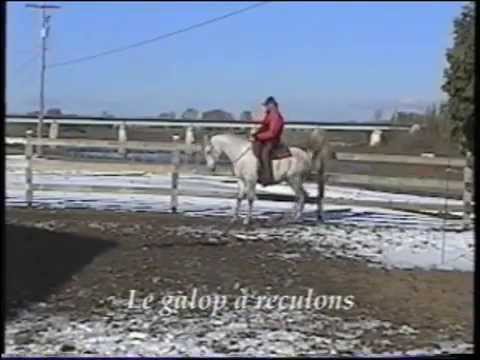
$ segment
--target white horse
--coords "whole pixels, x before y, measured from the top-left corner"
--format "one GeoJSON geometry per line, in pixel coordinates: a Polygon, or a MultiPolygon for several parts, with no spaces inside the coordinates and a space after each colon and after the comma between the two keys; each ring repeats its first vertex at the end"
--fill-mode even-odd
{"type": "MultiPolygon", "coordinates": [[[[294,147],[290,148],[292,156],[272,162],[273,178],[275,184],[285,181],[290,185],[296,195],[296,201],[293,211],[293,219],[298,220],[302,215],[307,194],[303,187],[303,183],[307,176],[312,170],[316,169],[318,175],[317,180],[319,192],[318,199],[318,211],[317,216],[320,221],[323,217],[322,205],[323,193],[323,174],[328,151],[328,143],[325,131],[317,129],[310,134],[307,151],[294,147]]],[[[248,214],[244,221],[244,225],[249,225],[251,221],[253,204],[256,197],[255,193],[257,181],[257,166],[258,161],[252,149],[252,143],[241,137],[230,134],[219,134],[205,140],[204,150],[207,166],[211,171],[215,171],[216,164],[221,154],[225,154],[231,162],[234,174],[238,179],[238,194],[232,220],[233,221],[238,219],[242,201],[246,197],[248,201],[248,214]]]]}

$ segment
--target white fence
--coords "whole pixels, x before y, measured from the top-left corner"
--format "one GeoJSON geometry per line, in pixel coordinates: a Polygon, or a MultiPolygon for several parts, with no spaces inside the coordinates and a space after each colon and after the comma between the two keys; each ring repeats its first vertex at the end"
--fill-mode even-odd
{"type": "MultiPolygon", "coordinates": [[[[180,152],[185,150],[195,154],[202,150],[202,145],[179,143],[179,136],[174,136],[173,142],[112,141],[102,140],[72,139],[40,139],[32,137],[32,132],[28,131],[24,140],[25,148],[25,155],[27,162],[25,177],[26,185],[26,199],[28,206],[32,206],[34,191],[57,191],[61,189],[84,192],[122,192],[164,195],[170,195],[170,205],[172,212],[177,212],[179,196],[209,197],[222,198],[236,198],[236,192],[229,193],[214,191],[195,191],[179,188],[180,176],[180,152]],[[83,186],[64,184],[60,185],[38,184],[34,182],[32,157],[33,147],[38,145],[51,146],[80,147],[120,149],[124,151],[128,149],[158,151],[168,151],[172,153],[172,179],[170,188],[119,187],[101,185],[83,186]]],[[[365,154],[335,153],[335,159],[343,161],[385,162],[403,164],[434,165],[464,168],[464,181],[456,181],[433,179],[424,179],[362,175],[336,174],[317,174],[318,192],[319,196],[315,198],[310,198],[306,201],[317,203],[320,212],[323,201],[327,203],[338,205],[356,205],[368,207],[382,207],[403,210],[417,210],[422,209],[440,211],[446,210],[442,204],[418,204],[410,202],[396,202],[349,199],[324,198],[324,183],[329,182],[351,184],[390,185],[395,184],[405,189],[426,187],[440,189],[448,188],[463,191],[463,206],[449,205],[448,210],[453,211],[463,211],[467,220],[472,216],[473,200],[473,162],[470,154],[467,160],[461,159],[431,158],[397,155],[365,154]]],[[[285,195],[259,194],[259,198],[277,200],[294,200],[291,196],[285,195]]]]}
{"type": "MultiPolygon", "coordinates": [[[[141,118],[112,118],[90,117],[47,117],[42,120],[46,124],[69,125],[110,125],[122,127],[135,126],[175,127],[214,128],[248,128],[258,126],[258,123],[251,121],[226,121],[200,120],[141,118]]],[[[291,129],[309,129],[322,128],[328,130],[369,131],[379,130],[408,131],[411,127],[402,125],[395,125],[388,123],[345,123],[323,122],[297,122],[291,121],[286,123],[286,128],[291,129]]],[[[15,115],[6,115],[5,120],[7,124],[38,124],[38,118],[32,116],[15,115]]]]}

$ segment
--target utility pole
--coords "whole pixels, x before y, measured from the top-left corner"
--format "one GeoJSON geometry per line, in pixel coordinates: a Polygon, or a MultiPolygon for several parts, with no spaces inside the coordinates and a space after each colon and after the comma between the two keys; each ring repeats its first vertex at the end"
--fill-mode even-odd
{"type": "MultiPolygon", "coordinates": [[[[46,60],[47,40],[49,33],[49,23],[51,15],[47,15],[46,9],[58,9],[62,7],[55,5],[47,5],[44,1],[42,5],[34,4],[26,4],[26,8],[31,8],[41,10],[42,21],[41,34],[40,32],[42,43],[41,47],[42,53],[41,59],[40,78],[40,85],[39,108],[39,120],[37,126],[37,136],[40,141],[42,137],[43,125],[43,121],[45,113],[45,80],[46,60]]],[[[42,149],[41,145],[37,145],[36,151],[38,156],[42,156],[42,149]]]]}

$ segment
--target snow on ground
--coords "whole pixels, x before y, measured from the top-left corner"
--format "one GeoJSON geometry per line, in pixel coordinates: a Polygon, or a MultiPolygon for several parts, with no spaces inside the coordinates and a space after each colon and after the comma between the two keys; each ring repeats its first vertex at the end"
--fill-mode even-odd
{"type": "MultiPolygon", "coordinates": [[[[95,175],[102,176],[102,185],[121,186],[127,184],[138,186],[152,187],[159,186],[170,186],[172,180],[167,176],[145,173],[134,176],[129,176],[128,172],[124,175],[120,176],[116,175],[107,175],[103,172],[97,173],[93,173],[87,170],[79,170],[74,172],[59,169],[39,172],[34,171],[35,176],[34,181],[41,183],[45,182],[52,183],[57,183],[65,180],[66,176],[69,176],[69,180],[77,184],[91,184],[91,176],[95,175]],[[87,176],[86,178],[80,177],[70,177],[70,175],[83,175],[87,176]]],[[[326,192],[327,197],[334,198],[360,200],[380,200],[392,202],[401,201],[422,204],[462,205],[462,200],[446,199],[441,197],[421,196],[406,194],[397,194],[379,191],[372,191],[347,187],[332,186],[328,185],[326,192]]],[[[237,187],[235,178],[226,176],[181,175],[180,186],[185,189],[204,185],[215,186],[215,189],[228,190],[235,191],[237,187]]],[[[24,180],[23,176],[26,163],[23,155],[12,155],[7,157],[7,174],[11,177],[13,181],[23,184],[24,180]]],[[[293,195],[292,189],[288,186],[280,184],[266,187],[257,186],[257,193],[281,194],[293,195]]],[[[315,184],[305,184],[305,188],[310,196],[317,196],[317,189],[315,184]]]]}
{"type": "Polygon", "coordinates": [[[469,353],[473,351],[472,345],[448,340],[439,335],[433,347],[419,349],[407,348],[398,352],[396,342],[400,338],[413,341],[420,332],[406,325],[397,326],[389,322],[369,319],[361,320],[346,320],[316,312],[291,311],[286,312],[245,309],[222,311],[214,316],[160,315],[156,311],[127,309],[120,299],[112,299],[112,303],[118,303],[106,316],[91,315],[88,319],[73,320],[61,315],[50,316],[46,322],[36,311],[25,311],[6,327],[6,355],[56,355],[73,353],[84,356],[104,355],[141,356],[251,356],[354,355],[358,356],[373,355],[404,355],[460,353],[469,353]]]}
{"type": "MultiPolygon", "coordinates": [[[[274,229],[264,228],[239,236],[254,237],[280,238],[286,241],[299,241],[328,256],[364,259],[373,264],[406,268],[415,267],[473,271],[474,250],[472,230],[466,230],[456,221],[439,219],[435,217],[379,208],[350,207],[326,205],[326,223],[317,227],[314,223],[315,205],[306,204],[304,222],[274,229]]],[[[169,197],[122,193],[82,193],[55,191],[55,192],[34,192],[34,206],[54,208],[91,208],[103,210],[151,212],[169,212],[169,197]]],[[[89,185],[94,184],[123,186],[170,187],[170,176],[153,174],[113,176],[82,172],[73,175],[63,174],[60,169],[54,173],[48,172],[34,173],[34,182],[40,183],[89,185]]],[[[369,200],[414,201],[418,203],[444,203],[446,199],[440,198],[388,193],[333,186],[326,186],[326,196],[369,200]]],[[[190,197],[179,197],[179,212],[189,216],[230,216],[234,200],[190,197]]],[[[7,160],[6,193],[7,206],[25,206],[24,179],[24,156],[9,156],[7,160]]],[[[181,176],[180,187],[185,189],[225,191],[230,192],[236,188],[236,183],[229,177],[191,175],[181,176]]],[[[255,202],[254,217],[266,219],[282,215],[292,209],[293,203],[262,201],[255,202]]],[[[285,185],[276,185],[266,188],[259,188],[259,191],[282,194],[291,194],[291,190],[285,185]]],[[[307,192],[315,196],[315,186],[307,183],[307,192]]],[[[447,204],[458,204],[462,202],[449,199],[447,204]]]]}
{"type": "MultiPolygon", "coordinates": [[[[84,319],[71,319],[65,316],[49,315],[43,304],[37,304],[38,308],[27,309],[6,325],[6,355],[36,355],[81,354],[85,356],[105,355],[184,356],[233,356],[350,355],[407,355],[451,353],[472,353],[472,344],[450,341],[439,334],[432,347],[417,349],[407,345],[399,352],[399,338],[406,344],[414,341],[419,331],[408,326],[398,326],[388,322],[374,319],[342,320],[322,313],[253,311],[246,309],[221,312],[214,317],[177,315],[161,316],[155,312],[126,310],[126,305],[113,298],[111,311],[101,316],[93,313],[84,319]]],[[[410,268],[415,267],[473,271],[473,232],[464,230],[453,221],[448,221],[429,216],[379,208],[350,207],[326,205],[326,224],[317,225],[314,220],[315,205],[306,205],[304,221],[286,226],[264,227],[253,230],[232,230],[229,236],[241,241],[285,241],[304,245],[304,252],[272,253],[271,256],[296,257],[316,251],[326,258],[347,258],[361,261],[373,266],[410,268]],[[445,243],[444,259],[441,251],[445,243]]],[[[34,192],[34,207],[103,209],[118,211],[169,212],[169,197],[112,193],[57,192],[34,192]]],[[[170,177],[150,174],[113,176],[80,172],[72,176],[60,170],[34,174],[34,182],[134,186],[170,186],[170,177]]],[[[234,200],[188,197],[179,197],[179,211],[187,216],[214,217],[230,216],[234,200]]],[[[442,203],[445,199],[326,186],[327,197],[442,203]]],[[[6,200],[7,206],[25,206],[23,157],[7,157],[6,200]]],[[[228,177],[182,176],[180,183],[182,187],[223,191],[231,191],[237,185],[228,177]]],[[[286,202],[256,201],[254,217],[273,219],[291,209],[293,204],[286,202]]],[[[222,231],[209,225],[199,226],[179,226],[169,229],[178,233],[198,237],[208,236],[217,240],[225,236],[222,231]]],[[[290,195],[291,190],[281,184],[260,190],[290,195]]],[[[311,195],[315,195],[315,188],[308,184],[307,189],[311,195]]]]}
{"type": "MultiPolygon", "coordinates": [[[[281,241],[303,244],[306,253],[313,251],[319,252],[324,258],[344,258],[362,261],[372,266],[391,268],[426,268],[431,269],[473,271],[473,236],[470,232],[444,231],[433,231],[427,228],[423,228],[375,225],[370,224],[362,226],[358,224],[332,220],[321,226],[312,226],[308,224],[294,224],[284,228],[262,228],[249,231],[231,231],[230,235],[241,241],[281,241]],[[442,244],[445,240],[445,249],[442,254],[442,244]]],[[[181,226],[174,229],[178,234],[187,234],[193,237],[209,237],[213,241],[217,241],[223,237],[220,230],[216,230],[210,226],[200,227],[181,226]]],[[[272,254],[272,256],[279,256],[285,258],[303,256],[297,252],[290,252],[285,254],[272,254]]]]}

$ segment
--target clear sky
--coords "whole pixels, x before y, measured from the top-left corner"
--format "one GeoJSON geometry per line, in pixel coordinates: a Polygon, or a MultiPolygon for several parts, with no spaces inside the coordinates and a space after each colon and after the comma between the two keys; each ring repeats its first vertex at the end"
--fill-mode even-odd
{"type": "MultiPolygon", "coordinates": [[[[275,95],[288,119],[311,121],[365,121],[371,119],[375,110],[379,108],[387,112],[396,107],[418,109],[444,97],[440,89],[446,64],[445,50],[452,45],[453,20],[461,12],[462,2],[296,2],[274,2],[201,28],[131,50],[63,67],[52,68],[47,72],[46,107],[60,107],[65,112],[98,115],[103,109],[119,116],[153,116],[165,111],[183,112],[188,106],[203,111],[221,107],[237,116],[243,110],[254,110],[266,96],[275,95]]],[[[54,2],[63,8],[53,11],[47,58],[49,64],[84,56],[147,39],[172,31],[254,4],[248,2],[54,2]]],[[[38,110],[40,52],[40,13],[25,7],[25,2],[9,2],[7,17],[7,104],[9,113],[38,110]]]]}

